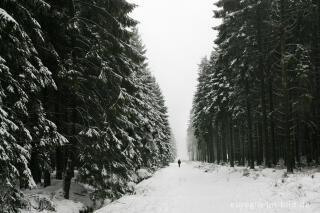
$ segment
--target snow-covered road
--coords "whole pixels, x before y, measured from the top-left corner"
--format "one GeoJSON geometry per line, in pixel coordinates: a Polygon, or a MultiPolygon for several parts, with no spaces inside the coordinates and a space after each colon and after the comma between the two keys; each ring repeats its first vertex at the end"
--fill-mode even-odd
{"type": "MultiPolygon", "coordinates": [[[[249,172],[251,173],[245,176],[247,169],[240,167],[236,168],[196,163],[188,163],[183,163],[181,168],[178,168],[176,164],[172,164],[168,167],[156,172],[153,177],[138,184],[134,195],[127,195],[95,212],[98,213],[219,213],[242,212],[288,212],[292,213],[299,212],[319,212],[318,204],[304,205],[309,202],[312,196],[299,195],[299,186],[291,183],[286,184],[287,180],[283,181],[283,171],[278,171],[270,169],[249,172]]],[[[316,177],[316,183],[320,183],[318,177],[316,177]]],[[[319,196],[319,191],[315,196],[319,196]]]]}

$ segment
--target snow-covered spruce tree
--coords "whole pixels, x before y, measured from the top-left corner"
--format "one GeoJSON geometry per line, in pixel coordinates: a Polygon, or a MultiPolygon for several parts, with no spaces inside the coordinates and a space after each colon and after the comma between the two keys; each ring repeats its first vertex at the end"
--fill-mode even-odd
{"type": "MultiPolygon", "coordinates": [[[[79,11],[75,13],[74,19],[80,30],[80,40],[87,45],[78,45],[79,54],[77,58],[73,58],[81,70],[82,76],[78,78],[79,92],[76,93],[81,105],[78,109],[83,121],[79,137],[79,164],[75,166],[79,168],[79,175],[78,180],[89,184],[96,188],[92,196],[93,201],[107,197],[114,199],[124,193],[127,189],[127,185],[133,173],[151,159],[152,156],[142,157],[145,148],[143,140],[147,136],[148,143],[153,144],[157,149],[161,148],[160,142],[168,145],[170,133],[166,117],[161,119],[154,124],[153,130],[145,127],[151,125],[148,116],[158,112],[154,111],[154,107],[148,105],[150,93],[144,94],[142,80],[146,72],[144,50],[139,49],[134,42],[135,32],[128,29],[137,23],[127,15],[135,6],[123,1],[110,1],[107,5],[105,1],[97,2],[76,2],[79,11]],[[152,131],[160,129],[161,125],[165,126],[162,134],[152,131]]],[[[161,166],[163,162],[167,163],[166,159],[170,159],[171,147],[165,147],[163,153],[163,159],[153,153],[154,160],[152,164],[146,163],[146,167],[161,166]]],[[[166,114],[163,110],[164,106],[160,102],[161,113],[166,114]]],[[[154,96],[159,97],[158,93],[154,96]]]]}
{"type": "Polygon", "coordinates": [[[190,115],[191,115],[189,120],[187,132],[187,144],[188,156],[190,160],[194,161],[198,159],[197,154],[198,149],[197,148],[197,140],[195,136],[194,129],[192,125],[193,123],[192,118],[193,120],[193,114],[191,111],[190,115]]]}
{"type": "MultiPolygon", "coordinates": [[[[122,145],[118,141],[111,146],[113,137],[118,130],[110,127],[114,122],[113,117],[120,113],[117,108],[112,108],[121,101],[124,90],[123,86],[126,76],[130,74],[128,67],[120,67],[127,58],[125,53],[127,47],[123,46],[130,35],[122,28],[122,24],[115,19],[122,18],[122,14],[118,14],[119,11],[112,10],[127,10],[126,6],[116,7],[117,2],[112,2],[116,5],[110,5],[103,1],[95,2],[78,2],[74,1],[64,2],[49,1],[51,8],[50,13],[42,18],[41,23],[45,27],[47,40],[51,42],[47,52],[43,51],[45,61],[53,71],[53,75],[58,86],[58,91],[45,91],[55,98],[47,100],[47,110],[52,113],[55,121],[59,126],[61,133],[67,137],[70,143],[66,144],[63,148],[57,147],[56,160],[57,178],[64,178],[64,196],[68,199],[71,180],[75,169],[88,167],[94,169],[90,160],[82,161],[81,152],[89,155],[95,161],[100,161],[100,155],[93,156],[93,152],[87,152],[92,146],[99,147],[98,141],[102,143],[101,147],[110,145],[109,154],[103,156],[109,159],[105,166],[109,167],[116,159],[123,163],[124,159],[119,159],[120,151],[116,149],[122,145]],[[89,132],[100,132],[101,137],[95,139],[89,132]],[[54,103],[55,107],[50,109],[50,103],[54,103]],[[83,137],[83,134],[88,132],[89,137],[83,137]],[[55,58],[56,64],[51,62],[51,58],[55,58]]],[[[101,173],[102,169],[97,171],[97,176],[104,181],[104,177],[101,173]]],[[[131,22],[123,19],[124,27],[131,22]]],[[[117,191],[117,186],[109,192],[111,194],[117,191]]],[[[119,135],[120,139],[124,139],[124,135],[119,135]]],[[[91,184],[101,184],[97,181],[91,184]]]]}
{"type": "Polygon", "coordinates": [[[107,109],[108,120],[104,123],[105,133],[92,129],[81,133],[85,140],[91,138],[91,142],[92,146],[89,148],[100,157],[93,156],[88,152],[81,154],[81,160],[85,165],[80,168],[81,173],[80,180],[87,182],[95,186],[97,190],[93,195],[93,199],[100,199],[105,197],[116,198],[127,190],[127,183],[135,171],[141,167],[150,168],[154,168],[162,166],[172,159],[171,154],[171,148],[165,151],[165,162],[161,161],[159,151],[160,145],[169,143],[168,136],[171,132],[166,129],[162,129],[162,125],[169,125],[161,120],[161,114],[156,107],[158,106],[154,98],[160,95],[152,93],[156,86],[155,82],[146,68],[144,50],[142,44],[134,30],[130,43],[133,48],[130,52],[130,57],[128,60],[132,66],[132,73],[126,77],[134,86],[134,90],[120,88],[116,103],[107,109]],[[92,141],[97,139],[101,141],[97,144],[92,141]],[[91,168],[93,161],[97,168],[91,168]],[[94,174],[92,169],[95,169],[94,174]]]}
{"type": "Polygon", "coordinates": [[[38,173],[40,167],[49,172],[50,168],[48,161],[48,151],[52,145],[65,142],[65,138],[58,133],[55,124],[48,120],[44,111],[40,97],[41,91],[46,87],[55,87],[50,71],[43,64],[34,45],[39,43],[44,42],[40,25],[33,17],[32,8],[47,7],[48,5],[41,1],[34,1],[33,3],[26,1],[17,2],[15,1],[2,1],[0,4],[0,45],[1,71],[0,75],[1,91],[1,145],[1,183],[3,190],[1,190],[1,207],[6,212],[15,212],[20,205],[22,195],[17,186],[20,181],[20,188],[31,187],[35,186],[35,182],[41,182],[41,173],[38,173]]]}
{"type": "MultiPolygon", "coordinates": [[[[142,160],[142,166],[149,168],[162,166],[167,164],[167,160],[172,161],[175,157],[174,150],[175,148],[174,139],[171,133],[166,115],[167,111],[163,101],[162,95],[157,84],[155,79],[148,70],[148,65],[144,56],[139,64],[140,64],[139,68],[136,73],[136,80],[139,90],[136,96],[138,101],[136,104],[137,108],[140,109],[140,114],[136,117],[140,118],[137,125],[140,126],[136,131],[138,133],[142,140],[143,149],[141,149],[142,160]],[[164,152],[165,162],[156,162],[160,155],[159,151],[160,145],[164,144],[170,144],[170,148],[164,152]]],[[[134,36],[132,39],[132,44],[142,57],[145,53],[145,48],[136,30],[134,30],[134,36]]]]}
{"type": "MultiPolygon", "coordinates": [[[[0,172],[0,185],[1,189],[0,196],[0,208],[6,212],[16,212],[17,207],[22,206],[23,195],[17,187],[19,180],[26,186],[26,184],[30,187],[35,186],[31,173],[28,167],[28,158],[30,157],[29,150],[29,144],[31,140],[30,132],[23,125],[22,121],[17,119],[15,116],[15,110],[12,110],[9,106],[5,104],[4,100],[8,94],[5,90],[4,86],[20,89],[22,93],[24,92],[13,78],[9,68],[4,65],[4,60],[0,55],[0,72],[1,76],[0,91],[0,119],[1,123],[0,130],[0,172]],[[17,137],[23,133],[25,140],[23,144],[18,140],[21,138],[17,137]],[[10,85],[3,84],[5,79],[10,85]],[[23,131],[20,133],[21,127],[23,131]]],[[[26,98],[25,94],[21,94],[22,98],[26,98]]],[[[2,11],[2,15],[6,14],[2,11]]]]}
{"type": "Polygon", "coordinates": [[[201,153],[198,157],[202,157],[207,156],[203,160],[207,158],[209,153],[203,153],[209,151],[206,146],[207,146],[208,142],[207,140],[210,129],[211,123],[211,119],[208,113],[207,107],[208,105],[206,96],[209,92],[208,88],[209,84],[207,81],[209,81],[210,72],[211,70],[209,69],[210,65],[207,58],[203,58],[199,66],[199,77],[198,79],[199,83],[197,87],[196,95],[195,96],[193,110],[194,114],[192,119],[194,123],[195,134],[199,139],[198,147],[201,153]]]}
{"type": "Polygon", "coordinates": [[[154,92],[154,97],[155,101],[153,102],[156,109],[159,115],[159,118],[157,126],[156,139],[154,142],[158,145],[159,152],[160,154],[157,165],[164,166],[166,166],[175,158],[173,150],[174,145],[172,144],[173,140],[171,140],[172,135],[171,134],[171,130],[169,124],[168,117],[168,113],[167,109],[165,105],[165,101],[160,88],[157,83],[156,85],[155,83],[154,92]]]}
{"type": "Polygon", "coordinates": [[[79,62],[85,54],[86,49],[82,47],[89,45],[85,40],[87,38],[80,34],[79,26],[75,18],[77,12],[73,1],[55,1],[47,0],[46,2],[51,6],[47,13],[43,13],[38,10],[36,14],[44,32],[45,44],[36,46],[43,62],[50,70],[57,86],[56,90],[48,88],[42,92],[43,97],[44,107],[48,115],[56,124],[59,132],[67,138],[68,142],[63,145],[57,145],[50,150],[53,157],[51,159],[56,171],[56,179],[64,179],[64,196],[68,199],[71,180],[73,176],[73,171],[78,161],[79,148],[78,139],[79,132],[83,129],[83,122],[86,117],[81,115],[80,111],[84,108],[80,95],[88,95],[80,88],[85,88],[82,83],[84,79],[88,79],[88,76],[85,76],[83,64],[79,62]]]}
{"type": "Polygon", "coordinates": [[[94,186],[96,190],[92,197],[95,200],[107,197],[114,198],[126,191],[125,187],[134,164],[130,158],[136,153],[133,151],[134,133],[134,125],[131,116],[131,107],[133,100],[131,93],[135,90],[135,85],[131,80],[131,76],[135,65],[130,58],[129,54],[133,51],[129,44],[131,32],[126,29],[134,25],[135,21],[131,20],[127,15],[133,8],[134,6],[124,1],[111,1],[108,3],[104,1],[76,2],[79,9],[74,18],[80,27],[80,38],[86,45],[80,46],[80,57],[76,58],[82,70],[83,77],[79,78],[80,87],[78,96],[83,104],[80,109],[81,116],[85,118],[82,129],[79,133],[79,180],[94,186]]]}

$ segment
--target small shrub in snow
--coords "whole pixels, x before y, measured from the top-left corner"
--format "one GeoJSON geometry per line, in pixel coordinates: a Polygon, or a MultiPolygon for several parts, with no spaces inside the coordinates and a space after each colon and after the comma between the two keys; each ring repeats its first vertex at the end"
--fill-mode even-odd
{"type": "Polygon", "coordinates": [[[139,181],[146,179],[150,177],[151,177],[152,174],[146,169],[139,169],[137,172],[138,177],[139,181]]]}
{"type": "Polygon", "coordinates": [[[137,174],[135,173],[134,173],[130,175],[130,180],[135,183],[138,183],[139,182],[139,178],[137,174]]]}
{"type": "Polygon", "coordinates": [[[135,189],[136,184],[134,182],[130,182],[127,184],[128,190],[128,192],[133,193],[135,189]]]}
{"type": "Polygon", "coordinates": [[[247,168],[243,170],[243,176],[244,176],[248,177],[250,174],[249,170],[247,168]]]}
{"type": "Polygon", "coordinates": [[[38,203],[38,210],[41,211],[45,210],[52,211],[56,211],[55,205],[54,204],[49,198],[45,197],[36,197],[35,201],[38,203]]]}
{"type": "Polygon", "coordinates": [[[79,213],[91,213],[95,210],[91,207],[87,207],[83,210],[80,210],[79,213]]]}
{"type": "Polygon", "coordinates": [[[261,176],[257,173],[258,174],[255,174],[254,178],[255,180],[259,178],[257,177],[261,176]]]}
{"type": "Polygon", "coordinates": [[[281,176],[284,178],[288,178],[288,173],[286,172],[281,176]]]}
{"type": "Polygon", "coordinates": [[[305,156],[301,156],[300,159],[300,165],[304,166],[308,166],[308,164],[307,157],[305,156]]]}
{"type": "Polygon", "coordinates": [[[285,161],[282,159],[280,159],[278,163],[279,167],[281,168],[285,168],[285,161]]]}

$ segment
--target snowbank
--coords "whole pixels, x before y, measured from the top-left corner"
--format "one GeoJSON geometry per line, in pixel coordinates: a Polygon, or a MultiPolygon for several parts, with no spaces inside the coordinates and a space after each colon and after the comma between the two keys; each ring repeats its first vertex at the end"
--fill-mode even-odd
{"type": "Polygon", "coordinates": [[[148,178],[152,176],[152,174],[146,169],[140,169],[137,171],[138,179],[139,183],[140,181],[148,178]]]}
{"type": "Polygon", "coordinates": [[[79,213],[79,211],[84,209],[87,206],[93,206],[93,202],[90,200],[89,196],[90,190],[86,187],[76,182],[72,182],[70,190],[70,201],[63,198],[62,184],[62,180],[52,179],[52,185],[45,188],[39,186],[35,189],[29,190],[24,191],[25,197],[30,201],[28,208],[20,211],[23,213],[36,213],[41,212],[46,213],[50,212],[50,213],[54,212],[54,211],[48,211],[53,207],[56,212],[61,213],[79,213]],[[43,211],[41,206],[44,206],[45,208],[43,211]],[[51,202],[51,204],[46,204],[51,202]]]}
{"type": "MultiPolygon", "coordinates": [[[[237,179],[247,181],[245,182],[262,186],[262,185],[266,186],[266,189],[260,193],[265,195],[263,199],[265,200],[263,205],[271,205],[268,207],[272,209],[272,205],[279,208],[284,207],[287,209],[299,209],[300,207],[301,212],[320,212],[320,168],[315,167],[309,168],[304,168],[299,170],[295,170],[293,174],[288,174],[285,169],[275,168],[269,168],[257,167],[253,170],[243,167],[236,166],[232,168],[228,166],[224,166],[213,164],[196,162],[191,164],[195,167],[206,173],[213,173],[220,176],[221,178],[225,177],[228,181],[237,179]]],[[[255,202],[255,208],[258,208],[255,202]]],[[[282,213],[286,211],[278,211],[282,213]]]]}
{"type": "MultiPolygon", "coordinates": [[[[44,188],[39,185],[36,189],[24,191],[26,197],[29,201],[28,209],[21,210],[22,213],[36,213],[41,212],[45,213],[49,212],[68,213],[79,213],[80,210],[83,210],[88,207],[93,207],[97,206],[91,201],[89,196],[90,192],[94,191],[93,187],[86,184],[77,183],[73,181],[71,185],[70,192],[70,200],[65,200],[63,197],[62,184],[62,180],[52,179],[52,183],[51,186],[44,188]]],[[[128,193],[135,193],[136,184],[142,181],[151,177],[152,173],[146,169],[142,168],[135,173],[133,173],[131,177],[132,181],[127,183],[127,187],[128,193]]],[[[112,200],[107,199],[100,205],[105,205],[109,204],[112,200]]]]}

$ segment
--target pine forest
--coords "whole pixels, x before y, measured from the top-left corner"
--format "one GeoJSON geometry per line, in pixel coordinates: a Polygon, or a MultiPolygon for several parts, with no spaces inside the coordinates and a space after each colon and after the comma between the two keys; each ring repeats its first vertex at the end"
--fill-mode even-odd
{"type": "Polygon", "coordinates": [[[214,16],[223,20],[221,25],[217,26],[218,35],[211,55],[202,59],[199,68],[199,73],[197,89],[193,101],[188,132],[188,147],[190,158],[207,162],[228,163],[233,167],[235,164],[248,166],[253,169],[255,165],[263,165],[270,168],[279,165],[285,165],[289,174],[295,168],[311,165],[319,165],[320,145],[320,52],[320,1],[314,0],[221,0],[216,3],[219,9],[215,11],[214,16]]]}
{"type": "Polygon", "coordinates": [[[140,168],[154,169],[168,165],[175,157],[174,146],[168,120],[167,109],[160,89],[155,79],[149,70],[145,53],[145,48],[136,28],[137,21],[127,16],[136,6],[124,0],[88,0],[84,1],[72,0],[65,1],[49,0],[0,0],[0,167],[0,212],[15,212],[25,204],[22,190],[41,184],[49,187],[53,172],[56,179],[62,179],[64,197],[68,200],[71,180],[75,175],[79,182],[91,185],[95,189],[91,194],[91,199],[96,200],[108,198],[115,199],[126,192],[133,173],[140,168]]]}

